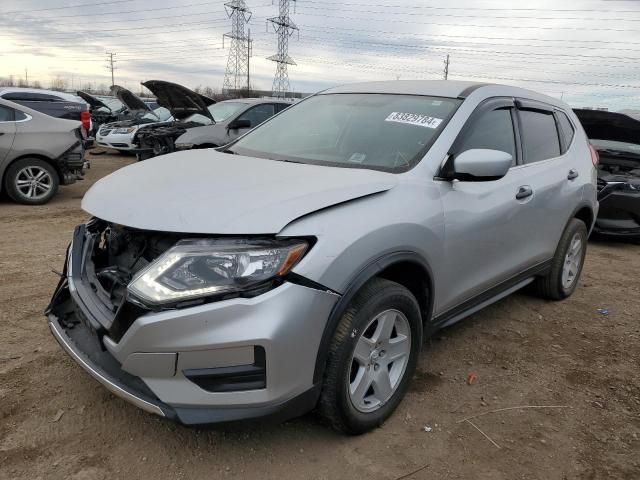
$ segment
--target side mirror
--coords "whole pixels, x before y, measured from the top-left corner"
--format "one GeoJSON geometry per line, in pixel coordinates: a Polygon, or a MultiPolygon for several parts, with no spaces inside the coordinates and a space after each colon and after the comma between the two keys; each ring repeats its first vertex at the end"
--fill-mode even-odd
{"type": "Polygon", "coordinates": [[[228,129],[232,130],[238,129],[251,128],[251,121],[248,119],[237,119],[229,123],[228,128],[228,129]]]}
{"type": "Polygon", "coordinates": [[[512,165],[513,158],[511,154],[502,151],[486,149],[471,149],[461,153],[454,158],[453,163],[453,178],[464,181],[488,181],[500,179],[506,175],[512,165]]]}

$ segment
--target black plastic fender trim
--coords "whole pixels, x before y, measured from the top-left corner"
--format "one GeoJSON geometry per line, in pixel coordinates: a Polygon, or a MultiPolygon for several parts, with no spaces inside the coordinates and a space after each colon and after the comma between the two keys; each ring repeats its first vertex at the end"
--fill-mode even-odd
{"type": "Polygon", "coordinates": [[[387,254],[370,263],[354,276],[346,290],[333,308],[325,326],[317,353],[313,379],[313,384],[321,384],[331,340],[334,332],[342,315],[352,299],[366,282],[391,265],[405,261],[416,263],[423,267],[427,273],[429,294],[427,309],[423,314],[423,322],[425,326],[425,334],[431,330],[426,325],[432,319],[434,293],[433,276],[431,268],[424,258],[416,252],[402,251],[387,254]]]}

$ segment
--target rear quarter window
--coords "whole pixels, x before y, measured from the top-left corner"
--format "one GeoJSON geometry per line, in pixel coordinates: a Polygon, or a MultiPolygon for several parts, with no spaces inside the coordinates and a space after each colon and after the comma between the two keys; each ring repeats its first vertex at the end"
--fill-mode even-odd
{"type": "Polygon", "coordinates": [[[561,112],[556,112],[557,117],[560,129],[560,133],[564,141],[563,144],[563,153],[568,149],[572,141],[574,136],[575,130],[571,122],[565,113],[561,112]]]}
{"type": "Polygon", "coordinates": [[[560,142],[556,122],[552,113],[533,110],[519,110],[524,158],[524,163],[528,164],[560,156],[561,154],[560,142]]]}
{"type": "Polygon", "coordinates": [[[14,121],[14,110],[10,108],[2,106],[0,106],[0,122],[10,122],[14,121]]]}

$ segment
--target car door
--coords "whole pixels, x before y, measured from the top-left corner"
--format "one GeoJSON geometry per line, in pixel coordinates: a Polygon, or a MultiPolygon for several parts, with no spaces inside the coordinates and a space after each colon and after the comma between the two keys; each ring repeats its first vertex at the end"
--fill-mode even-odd
{"type": "Polygon", "coordinates": [[[275,114],[275,104],[259,104],[248,109],[236,118],[236,120],[250,120],[250,127],[245,128],[229,129],[229,141],[232,141],[252,129],[256,127],[271,117],[275,114]]]}
{"type": "Polygon", "coordinates": [[[516,168],[526,175],[526,186],[530,187],[531,196],[527,203],[532,224],[536,226],[535,235],[531,235],[527,240],[528,253],[536,261],[548,260],[553,256],[562,233],[575,208],[579,205],[582,195],[582,182],[577,181],[581,167],[574,163],[580,160],[569,155],[567,141],[559,127],[559,112],[555,107],[540,102],[523,99],[516,100],[524,163],[516,168]]]}
{"type": "Polygon", "coordinates": [[[12,148],[16,131],[15,116],[15,111],[11,108],[1,105],[0,106],[0,172],[2,169],[2,163],[9,154],[12,148]]]}
{"type": "Polygon", "coordinates": [[[535,264],[534,256],[529,249],[530,237],[537,235],[536,212],[531,207],[531,197],[521,197],[521,187],[530,184],[527,170],[522,168],[522,151],[519,139],[517,116],[514,100],[509,98],[496,98],[484,102],[472,114],[450,150],[451,158],[465,151],[473,149],[489,149],[503,151],[513,155],[513,166],[503,178],[487,181],[440,181],[440,186],[445,225],[446,280],[439,295],[438,313],[448,312],[483,294],[487,295],[500,286],[535,264]]]}

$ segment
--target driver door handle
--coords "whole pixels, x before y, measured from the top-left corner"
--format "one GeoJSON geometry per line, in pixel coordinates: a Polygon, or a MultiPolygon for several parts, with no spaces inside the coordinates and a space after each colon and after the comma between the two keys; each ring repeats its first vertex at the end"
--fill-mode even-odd
{"type": "Polygon", "coordinates": [[[517,200],[521,200],[531,196],[533,193],[533,191],[531,187],[527,185],[525,185],[519,187],[518,192],[517,192],[515,197],[517,200]]]}
{"type": "Polygon", "coordinates": [[[579,175],[578,171],[575,169],[571,169],[568,173],[567,179],[569,180],[573,180],[576,179],[579,175]]]}

